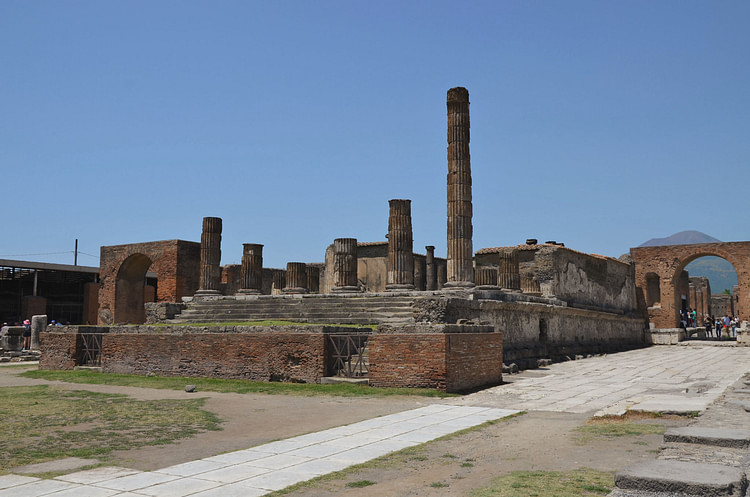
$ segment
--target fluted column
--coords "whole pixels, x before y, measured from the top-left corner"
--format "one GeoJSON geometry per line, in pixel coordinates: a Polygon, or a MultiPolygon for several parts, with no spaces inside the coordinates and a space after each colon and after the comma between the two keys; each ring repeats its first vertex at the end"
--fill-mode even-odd
{"type": "Polygon", "coordinates": [[[200,276],[199,289],[195,295],[219,295],[221,271],[220,265],[221,255],[221,243],[222,219],[217,217],[204,217],[201,238],[200,276]]]}
{"type": "Polygon", "coordinates": [[[478,289],[499,289],[498,284],[498,271],[496,267],[482,266],[475,268],[475,282],[478,289]]]}
{"type": "Polygon", "coordinates": [[[514,249],[509,250],[504,250],[498,253],[499,260],[498,277],[498,286],[506,290],[517,291],[521,290],[519,268],[518,251],[514,249]]]}
{"type": "Polygon", "coordinates": [[[437,272],[435,263],[434,254],[435,246],[426,246],[425,280],[426,280],[425,286],[427,291],[436,290],[437,288],[437,272]]]}
{"type": "Polygon", "coordinates": [[[449,90],[447,94],[448,126],[448,134],[447,217],[447,278],[446,287],[474,287],[473,253],[472,200],[472,186],[469,145],[470,138],[469,93],[465,88],[457,87],[449,90]]]}
{"type": "Polygon", "coordinates": [[[247,243],[243,245],[243,251],[240,282],[241,287],[238,293],[243,294],[258,294],[262,293],[262,271],[263,261],[262,254],[263,244],[255,244],[247,243]]]}
{"type": "Polygon", "coordinates": [[[273,283],[272,294],[281,294],[286,285],[286,270],[278,270],[273,273],[273,283]]]}
{"type": "Polygon", "coordinates": [[[411,217],[411,200],[394,199],[389,201],[390,210],[388,228],[388,258],[386,290],[410,290],[414,289],[413,239],[411,217]]]}
{"type": "Polygon", "coordinates": [[[526,294],[537,296],[541,296],[541,289],[539,283],[534,279],[533,274],[525,274],[521,276],[521,291],[526,294]]]}
{"type": "Polygon", "coordinates": [[[286,283],[283,289],[283,293],[299,294],[300,293],[307,293],[307,269],[305,263],[297,262],[287,262],[286,277],[286,283]]]}
{"type": "Polygon", "coordinates": [[[333,284],[332,291],[337,293],[350,292],[358,292],[357,265],[357,240],[353,238],[340,238],[334,240],[334,265],[333,284]]]}
{"type": "Polygon", "coordinates": [[[307,274],[308,282],[307,287],[310,293],[319,293],[320,289],[320,271],[319,267],[311,266],[307,266],[307,274]]]}

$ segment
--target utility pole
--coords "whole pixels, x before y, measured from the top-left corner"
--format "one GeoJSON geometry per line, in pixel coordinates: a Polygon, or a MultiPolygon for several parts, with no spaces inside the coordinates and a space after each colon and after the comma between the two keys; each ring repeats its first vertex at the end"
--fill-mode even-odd
{"type": "Polygon", "coordinates": [[[75,243],[74,260],[74,265],[77,266],[77,262],[78,246],[78,239],[75,239],[75,243]]]}

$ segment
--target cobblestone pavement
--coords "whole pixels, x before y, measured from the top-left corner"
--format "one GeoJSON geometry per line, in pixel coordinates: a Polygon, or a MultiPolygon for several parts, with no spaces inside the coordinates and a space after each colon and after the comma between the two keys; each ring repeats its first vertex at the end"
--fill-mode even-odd
{"type": "Polygon", "coordinates": [[[527,410],[537,410],[618,415],[630,410],[672,413],[700,412],[722,395],[724,391],[750,369],[750,348],[701,346],[682,347],[678,346],[654,346],[649,348],[561,363],[553,364],[546,368],[525,372],[518,375],[504,375],[504,379],[510,383],[471,394],[461,399],[464,404],[527,410]]]}

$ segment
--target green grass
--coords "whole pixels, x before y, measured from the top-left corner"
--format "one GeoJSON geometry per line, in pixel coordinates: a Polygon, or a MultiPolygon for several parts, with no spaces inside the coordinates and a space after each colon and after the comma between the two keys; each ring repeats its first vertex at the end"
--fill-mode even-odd
{"type": "Polygon", "coordinates": [[[204,399],[138,401],[121,394],[107,394],[78,390],[65,390],[45,385],[0,388],[0,399],[0,474],[16,466],[37,463],[67,457],[97,458],[104,459],[111,451],[129,449],[149,445],[163,445],[208,430],[219,430],[221,421],[213,414],[203,409],[204,399]]]}
{"type": "MultiPolygon", "coordinates": [[[[377,329],[377,324],[362,324],[340,323],[317,323],[301,322],[281,320],[260,320],[258,321],[238,321],[216,322],[194,323],[157,323],[151,324],[148,326],[163,327],[185,326],[190,327],[206,327],[235,326],[331,326],[353,328],[368,328],[373,330],[377,329]]],[[[141,325],[130,325],[133,326],[143,326],[141,325]]]]}
{"type": "Polygon", "coordinates": [[[445,483],[441,482],[434,482],[430,484],[430,487],[435,488],[441,488],[448,487],[449,485],[445,483]]]}
{"type": "Polygon", "coordinates": [[[18,375],[28,378],[76,383],[95,384],[176,390],[183,390],[186,384],[193,384],[197,386],[197,392],[206,391],[230,393],[255,393],[309,396],[326,395],[346,397],[368,396],[375,397],[402,395],[441,398],[456,396],[456,394],[451,394],[431,389],[393,388],[373,388],[369,386],[343,383],[326,385],[297,383],[261,382],[233,379],[147,376],[92,372],[84,370],[66,371],[32,370],[18,375]]]}
{"type": "Polygon", "coordinates": [[[614,478],[612,474],[585,468],[564,472],[518,471],[493,479],[489,486],[470,492],[470,497],[544,497],[553,496],[557,497],[606,496],[613,488],[614,478]]]}
{"type": "Polygon", "coordinates": [[[651,434],[663,434],[665,430],[664,424],[650,423],[639,423],[629,422],[620,418],[597,418],[578,428],[575,439],[578,444],[584,444],[596,439],[602,438],[609,439],[618,437],[650,435],[651,434]]]}
{"type": "Polygon", "coordinates": [[[376,482],[369,480],[360,480],[356,481],[350,482],[345,485],[350,488],[360,488],[369,486],[377,484],[376,483],[376,482]]]}

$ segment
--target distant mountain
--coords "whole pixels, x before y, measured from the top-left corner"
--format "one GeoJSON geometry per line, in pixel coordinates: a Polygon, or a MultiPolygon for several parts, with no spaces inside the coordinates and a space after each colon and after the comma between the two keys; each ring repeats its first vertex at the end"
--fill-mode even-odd
{"type": "Polygon", "coordinates": [[[652,246],[671,245],[698,244],[703,243],[713,243],[720,242],[720,240],[698,231],[683,231],[664,238],[653,238],[640,245],[642,247],[652,246]]]}
{"type": "MultiPolygon", "coordinates": [[[[692,276],[703,276],[709,278],[710,285],[712,294],[722,293],[726,289],[732,291],[732,287],[737,284],[737,275],[735,269],[729,262],[722,258],[713,256],[706,256],[695,260],[687,265],[684,269],[692,276]]],[[[692,244],[721,242],[720,240],[698,231],[683,231],[664,238],[654,238],[640,245],[642,247],[651,246],[692,244]]]]}

